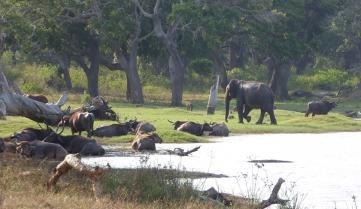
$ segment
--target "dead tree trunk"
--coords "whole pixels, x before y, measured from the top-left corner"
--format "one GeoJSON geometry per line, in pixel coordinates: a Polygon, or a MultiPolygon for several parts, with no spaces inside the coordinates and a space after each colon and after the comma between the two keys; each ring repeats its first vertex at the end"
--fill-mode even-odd
{"type": "Polygon", "coordinates": [[[282,184],[286,181],[280,177],[278,181],[276,184],[273,189],[269,198],[270,199],[264,200],[259,204],[256,207],[256,209],[263,209],[268,207],[274,204],[279,204],[284,205],[290,200],[284,200],[279,198],[278,195],[280,189],[282,184]]]}
{"type": "Polygon", "coordinates": [[[102,176],[104,172],[109,171],[110,167],[108,163],[108,168],[101,168],[97,166],[95,168],[85,165],[81,162],[81,159],[80,154],[68,154],[62,162],[55,167],[53,175],[48,179],[47,186],[48,191],[49,191],[54,187],[61,176],[66,174],[69,170],[74,169],[88,177],[92,182],[92,189],[94,193],[96,200],[99,200],[101,193],[102,193],[101,188],[98,181],[100,176],[102,176]]]}
{"type": "Polygon", "coordinates": [[[217,77],[216,83],[211,87],[210,92],[207,108],[207,114],[214,114],[215,112],[215,111],[217,104],[217,97],[219,81],[219,74],[217,77]]]}
{"type": "Polygon", "coordinates": [[[179,52],[178,48],[178,44],[176,38],[178,32],[179,24],[180,24],[179,20],[174,21],[168,29],[167,32],[164,32],[162,24],[161,16],[160,11],[160,0],[156,1],[153,11],[153,14],[148,13],[143,9],[138,0],[133,0],[143,15],[144,16],[152,20],[153,24],[153,30],[156,37],[163,43],[166,48],[169,55],[169,65],[170,79],[172,83],[172,97],[171,106],[181,106],[182,104],[183,89],[185,69],[185,65],[183,60],[179,52]]]}
{"type": "Polygon", "coordinates": [[[45,104],[17,94],[11,92],[10,88],[5,75],[0,68],[0,107],[6,107],[2,108],[0,115],[6,116],[4,115],[22,116],[30,119],[37,122],[44,122],[51,125],[58,123],[63,115],[61,107],[66,102],[68,94],[64,93],[60,99],[54,104],[49,103],[45,104]]]}

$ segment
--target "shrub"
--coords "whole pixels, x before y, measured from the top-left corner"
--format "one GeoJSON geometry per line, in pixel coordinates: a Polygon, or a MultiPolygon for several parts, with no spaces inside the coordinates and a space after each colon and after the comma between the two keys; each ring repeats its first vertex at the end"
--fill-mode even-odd
{"type": "Polygon", "coordinates": [[[266,66],[262,65],[255,65],[251,64],[247,65],[242,68],[234,68],[226,73],[229,79],[233,79],[248,80],[266,82],[267,80],[267,71],[266,66]]]}
{"type": "Polygon", "coordinates": [[[342,87],[345,86],[356,87],[360,82],[360,81],[357,77],[353,77],[349,76],[347,72],[338,69],[332,68],[329,69],[319,70],[314,73],[310,75],[306,75],[296,76],[294,86],[297,87],[297,86],[301,86],[306,90],[320,89],[321,90],[338,90],[342,87]]]}

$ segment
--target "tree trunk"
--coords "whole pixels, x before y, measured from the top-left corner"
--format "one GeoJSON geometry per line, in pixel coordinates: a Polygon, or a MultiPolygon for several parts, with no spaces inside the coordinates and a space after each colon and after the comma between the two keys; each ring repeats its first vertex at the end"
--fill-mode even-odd
{"type": "Polygon", "coordinates": [[[290,73],[291,64],[290,63],[286,63],[276,64],[277,63],[272,61],[267,64],[269,79],[269,85],[272,90],[277,97],[282,100],[289,99],[288,90],[288,81],[290,73]]]}
{"type": "Polygon", "coordinates": [[[66,84],[66,88],[67,90],[71,90],[72,88],[72,83],[69,70],[70,66],[70,60],[69,56],[65,55],[62,55],[59,60],[59,67],[63,76],[64,80],[66,84]]]}
{"type": "Polygon", "coordinates": [[[57,124],[63,116],[63,111],[62,113],[61,106],[66,102],[67,98],[67,94],[65,92],[62,97],[54,104],[49,103],[45,104],[17,94],[11,92],[10,88],[5,75],[0,68],[0,108],[0,116],[11,115],[18,116],[22,116],[30,119],[37,122],[43,122],[52,125],[57,124]]]}
{"type": "Polygon", "coordinates": [[[172,93],[171,106],[182,106],[183,87],[184,81],[184,68],[181,63],[180,64],[178,59],[178,61],[172,56],[170,56],[169,59],[169,68],[171,84],[172,89],[172,93]]]}
{"type": "Polygon", "coordinates": [[[87,79],[88,88],[88,92],[91,97],[95,97],[99,95],[98,85],[99,75],[100,57],[99,46],[96,40],[95,40],[90,44],[89,49],[88,57],[90,60],[90,67],[87,67],[83,60],[82,61],[81,65],[86,75],[87,79]]]}
{"type": "Polygon", "coordinates": [[[221,50],[217,50],[212,53],[212,54],[214,65],[216,73],[220,76],[220,86],[224,89],[225,89],[228,83],[228,80],[223,58],[221,56],[221,50]]]}
{"type": "Polygon", "coordinates": [[[143,104],[144,102],[143,91],[142,86],[137,69],[137,53],[138,43],[133,43],[132,50],[130,54],[129,61],[129,65],[127,70],[128,72],[127,80],[127,84],[129,84],[130,90],[130,98],[132,103],[137,104],[143,104]]]}

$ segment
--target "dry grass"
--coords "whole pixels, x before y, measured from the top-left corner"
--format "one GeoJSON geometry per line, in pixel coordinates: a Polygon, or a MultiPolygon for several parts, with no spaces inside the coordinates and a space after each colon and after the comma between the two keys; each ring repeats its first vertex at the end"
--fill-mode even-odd
{"type": "MultiPolygon", "coordinates": [[[[191,190],[186,196],[185,192],[190,187],[178,184],[176,189],[173,184],[164,185],[158,180],[148,178],[140,179],[138,178],[152,175],[149,171],[134,173],[129,173],[129,170],[124,173],[120,170],[103,177],[101,181],[104,189],[104,195],[101,200],[96,201],[91,191],[91,185],[89,181],[81,175],[72,171],[61,179],[53,192],[47,192],[45,184],[57,162],[35,161],[8,154],[0,154],[0,208],[13,209],[71,209],[77,208],[82,209],[96,208],[99,209],[125,208],[134,209],[170,209],[177,208],[196,209],[203,208],[208,209],[224,208],[218,204],[202,202],[195,196],[191,194],[196,192],[191,190]],[[169,188],[175,189],[172,196],[167,196],[162,193],[158,196],[150,193],[156,191],[154,183],[162,185],[157,189],[162,189],[168,193],[169,188]],[[145,198],[143,194],[138,190],[146,187],[150,187],[147,192],[150,198],[145,198]],[[144,187],[139,186],[144,183],[144,187]],[[133,191],[130,187],[134,187],[133,191]]],[[[234,208],[250,208],[243,205],[238,205],[234,208]]],[[[169,182],[169,180],[162,179],[163,182],[169,182]]],[[[160,174],[158,178],[163,178],[160,174]]]]}

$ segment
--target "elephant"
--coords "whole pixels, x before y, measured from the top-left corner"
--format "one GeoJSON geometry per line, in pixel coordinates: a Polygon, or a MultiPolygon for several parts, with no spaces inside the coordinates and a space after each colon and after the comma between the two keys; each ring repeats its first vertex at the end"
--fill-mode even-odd
{"type": "Polygon", "coordinates": [[[232,79],[229,83],[226,88],[225,99],[225,107],[226,111],[225,116],[225,121],[228,122],[229,108],[230,103],[231,99],[236,98],[237,100],[237,108],[239,120],[239,123],[243,123],[243,117],[249,122],[252,118],[248,115],[252,109],[260,109],[261,113],[259,118],[256,124],[262,124],[266,112],[270,115],[271,124],[277,125],[277,122],[274,113],[274,95],[272,89],[265,84],[260,82],[252,81],[248,81],[232,79]]]}

